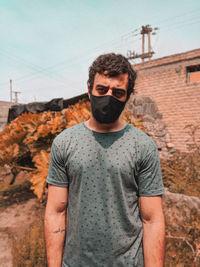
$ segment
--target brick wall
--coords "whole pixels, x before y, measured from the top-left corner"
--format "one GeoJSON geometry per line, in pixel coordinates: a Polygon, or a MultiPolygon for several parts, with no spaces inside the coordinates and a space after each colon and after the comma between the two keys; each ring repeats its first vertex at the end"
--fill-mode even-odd
{"type": "Polygon", "coordinates": [[[184,128],[187,124],[195,124],[200,123],[200,82],[188,82],[186,66],[200,65],[200,49],[194,50],[157,59],[148,62],[137,64],[133,66],[137,72],[137,76],[135,88],[135,96],[131,96],[130,103],[135,97],[144,96],[150,97],[157,103],[158,111],[162,114],[162,118],[166,124],[171,137],[171,141],[175,146],[175,148],[182,150],[186,150],[186,141],[188,136],[184,128]]]}

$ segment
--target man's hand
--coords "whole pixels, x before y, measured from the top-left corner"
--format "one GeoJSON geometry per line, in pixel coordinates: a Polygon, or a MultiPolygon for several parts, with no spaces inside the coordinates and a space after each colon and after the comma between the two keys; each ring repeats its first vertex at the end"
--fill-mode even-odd
{"type": "Polygon", "coordinates": [[[163,210],[162,205],[162,196],[150,196],[146,197],[142,196],[139,199],[141,213],[142,217],[143,227],[143,239],[144,257],[145,267],[162,267],[164,262],[165,235],[165,226],[163,210]]]}
{"type": "Polygon", "coordinates": [[[48,189],[48,198],[45,213],[44,226],[45,224],[45,235],[46,247],[48,266],[51,267],[61,267],[62,265],[63,248],[64,244],[66,229],[66,216],[67,200],[68,196],[67,192],[67,188],[58,187],[49,184],[48,189]]]}

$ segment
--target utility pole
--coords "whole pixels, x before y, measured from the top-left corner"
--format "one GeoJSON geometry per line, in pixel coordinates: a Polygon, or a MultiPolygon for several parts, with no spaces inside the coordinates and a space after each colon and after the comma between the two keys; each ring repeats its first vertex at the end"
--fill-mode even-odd
{"type": "Polygon", "coordinates": [[[13,91],[13,92],[15,95],[15,104],[19,103],[18,102],[18,94],[22,93],[18,91],[13,91]]]}
{"type": "Polygon", "coordinates": [[[152,56],[154,52],[152,51],[151,50],[151,37],[152,27],[151,29],[150,25],[145,25],[147,26],[142,26],[142,29],[140,33],[141,33],[142,37],[142,55],[144,56],[140,58],[142,58],[142,62],[144,62],[144,58],[149,58],[149,62],[150,61],[152,56]],[[148,37],[148,53],[145,53],[145,35],[149,36],[148,37]]]}
{"type": "Polygon", "coordinates": [[[155,52],[151,50],[151,32],[154,36],[156,33],[151,31],[156,30],[158,30],[158,28],[151,29],[153,28],[149,25],[145,25],[147,26],[142,26],[140,33],[142,36],[142,54],[138,54],[133,51],[133,52],[129,50],[127,53],[127,59],[132,59],[141,58],[143,63],[145,61],[143,60],[147,57],[150,62],[152,56],[155,52]],[[145,52],[145,38],[146,34],[148,38],[148,52],[145,52]]]}
{"type": "Polygon", "coordinates": [[[12,79],[10,79],[10,101],[12,104],[12,79]]]}
{"type": "Polygon", "coordinates": [[[15,96],[14,103],[17,104],[18,102],[18,94],[22,93],[18,91],[13,91],[12,84],[13,86],[12,79],[10,79],[10,102],[13,103],[13,92],[15,96]]]}

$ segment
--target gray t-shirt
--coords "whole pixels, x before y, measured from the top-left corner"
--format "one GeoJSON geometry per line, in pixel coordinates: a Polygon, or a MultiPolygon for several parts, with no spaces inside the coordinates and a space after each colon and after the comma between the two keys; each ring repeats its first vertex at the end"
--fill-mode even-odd
{"type": "Polygon", "coordinates": [[[143,235],[141,218],[139,209],[138,200],[138,196],[149,196],[162,195],[164,191],[160,168],[160,163],[157,148],[151,138],[138,129],[127,124],[125,128],[117,132],[105,133],[101,133],[93,131],[87,128],[84,122],[65,130],[56,137],[52,145],[48,177],[47,178],[47,183],[62,187],[68,187],[68,221],[64,251],[63,262],[63,267],[113,267],[144,266],[143,257],[142,235],[143,235]]]}

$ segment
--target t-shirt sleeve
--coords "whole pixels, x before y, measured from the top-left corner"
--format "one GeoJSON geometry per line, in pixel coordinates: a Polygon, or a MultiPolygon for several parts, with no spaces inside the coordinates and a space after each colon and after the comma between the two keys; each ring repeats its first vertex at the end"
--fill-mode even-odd
{"type": "Polygon", "coordinates": [[[160,166],[160,160],[158,151],[156,146],[154,146],[154,148],[141,160],[140,165],[138,177],[138,184],[139,196],[153,196],[160,195],[164,194],[164,188],[163,183],[160,166]]]}
{"type": "Polygon", "coordinates": [[[65,168],[64,159],[63,161],[63,156],[58,146],[53,142],[51,149],[50,159],[47,180],[46,180],[48,184],[57,185],[55,186],[64,187],[68,187],[69,184],[67,174],[65,168]]]}

